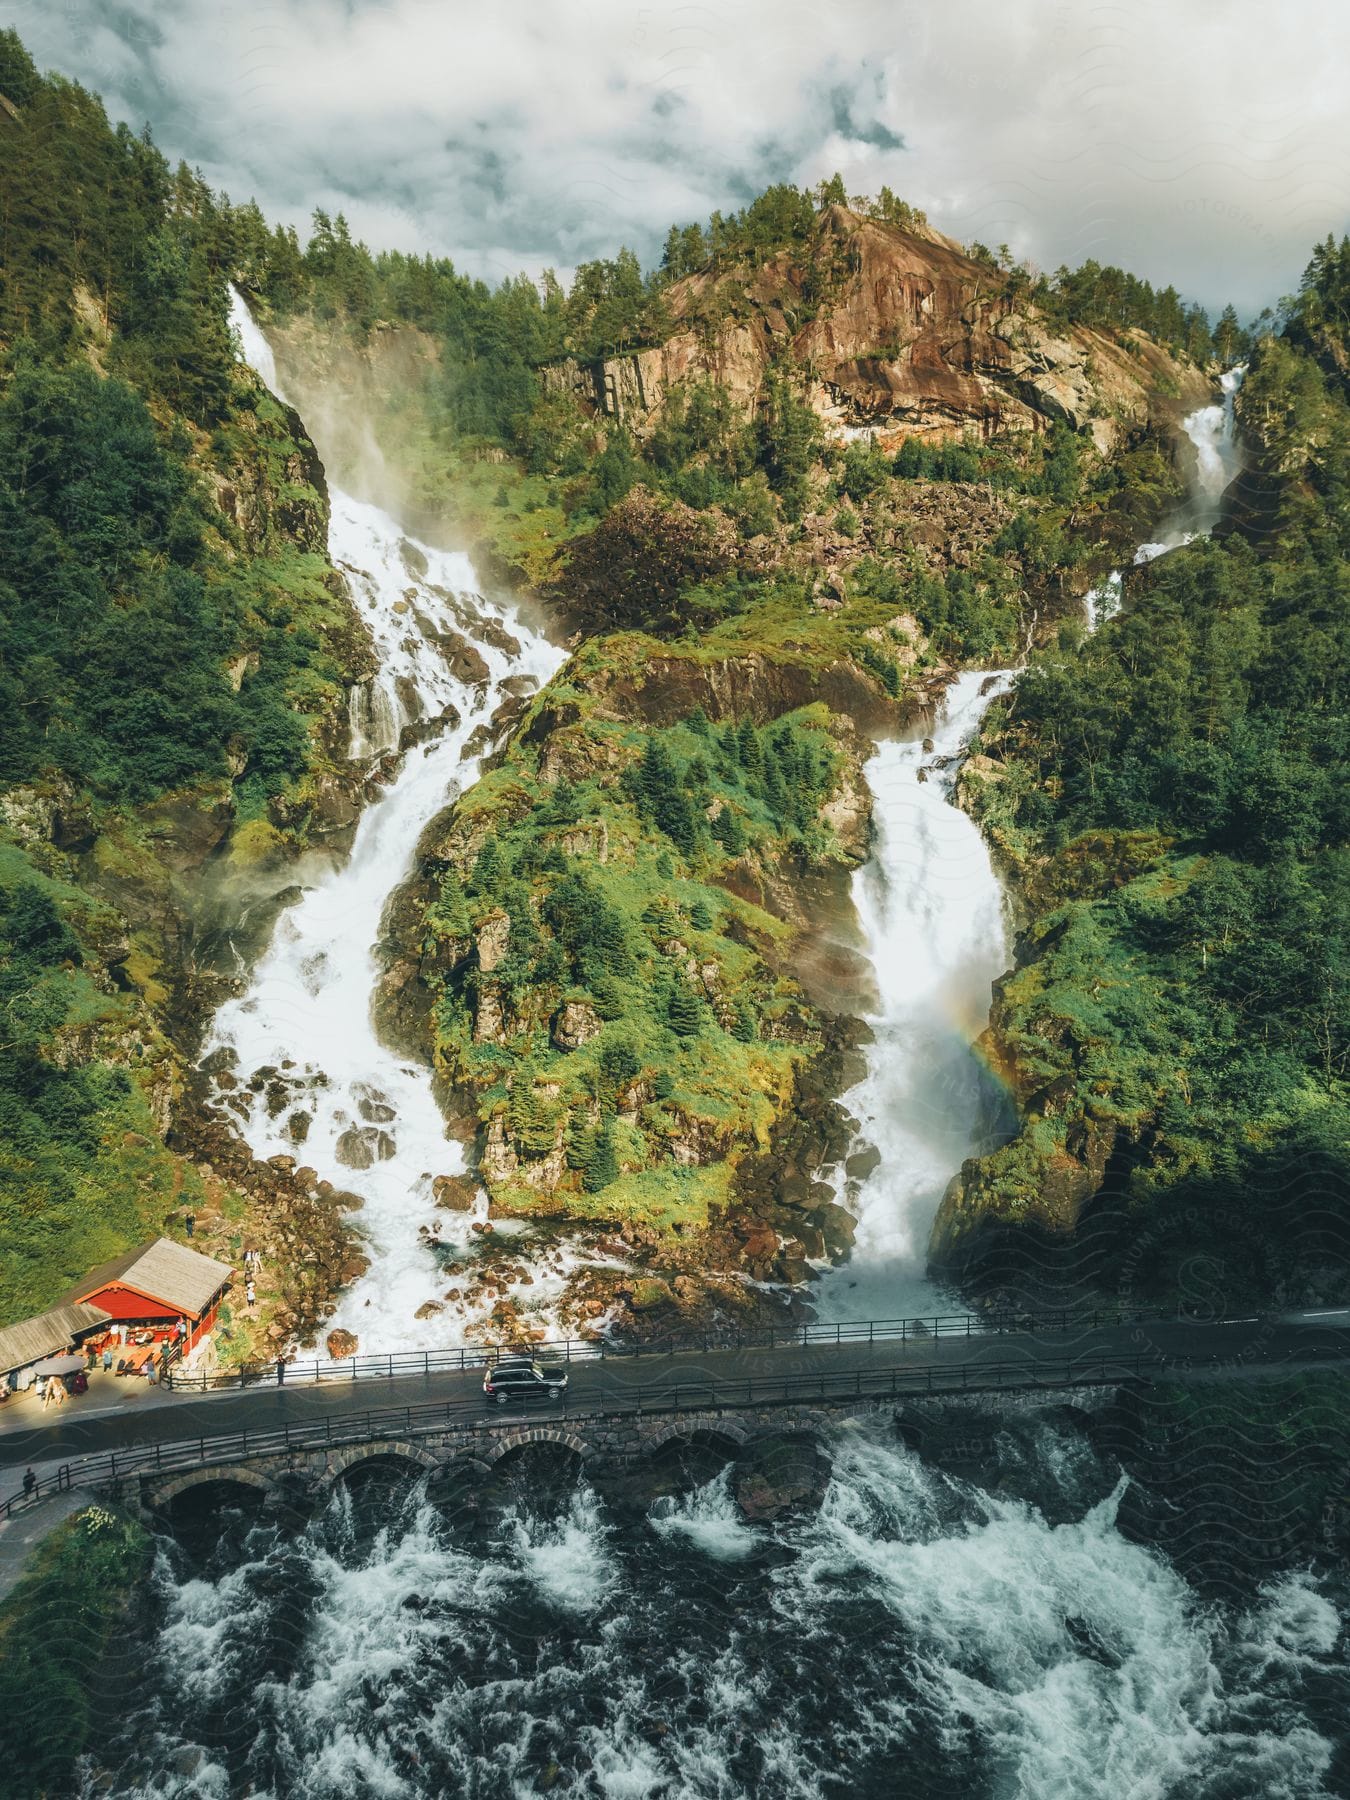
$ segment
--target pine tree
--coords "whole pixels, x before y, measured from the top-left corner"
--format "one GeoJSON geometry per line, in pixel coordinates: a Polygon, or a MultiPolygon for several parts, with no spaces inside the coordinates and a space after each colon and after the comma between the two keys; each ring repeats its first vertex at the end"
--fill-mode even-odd
{"type": "Polygon", "coordinates": [[[480,897],[491,897],[495,892],[503,876],[504,870],[501,854],[495,835],[489,834],[479,851],[474,863],[469,885],[471,892],[480,897]]]}
{"type": "Polygon", "coordinates": [[[452,868],[442,876],[437,900],[428,908],[426,919],[436,936],[446,938],[466,937],[472,927],[464,890],[456,872],[452,868]]]}
{"type": "Polygon", "coordinates": [[[753,777],[762,773],[764,764],[763,751],[759,736],[752,723],[748,718],[741,722],[737,735],[737,755],[741,766],[747,774],[753,777]]]}
{"type": "Polygon", "coordinates": [[[680,932],[680,919],[667,895],[659,895],[647,904],[642,915],[642,922],[651,932],[658,942],[678,937],[680,932]]]}
{"type": "Polygon", "coordinates": [[[691,927],[698,931],[708,931],[712,929],[714,921],[711,910],[705,901],[700,898],[694,902],[689,914],[691,927]]]}
{"type": "Polygon", "coordinates": [[[703,1024],[703,1007],[698,997],[688,985],[681,981],[676,983],[672,990],[668,1007],[668,1021],[671,1028],[677,1035],[687,1037],[697,1035],[703,1024]]]}
{"type": "Polygon", "coordinates": [[[1214,329],[1213,336],[1216,355],[1225,366],[1231,365],[1242,349],[1243,335],[1235,309],[1231,303],[1225,306],[1214,329]]]}
{"type": "Polygon", "coordinates": [[[526,1060],[511,1079],[508,1116],[512,1137],[518,1148],[528,1156],[541,1157],[553,1149],[556,1142],[558,1111],[557,1103],[549,1096],[541,1093],[537,1085],[538,1068],[532,1060],[526,1060]]]}
{"type": "Polygon", "coordinates": [[[710,828],[713,836],[722,846],[728,856],[735,857],[744,853],[746,846],[746,836],[738,814],[725,804],[712,822],[710,828]]]}
{"type": "Polygon", "coordinates": [[[740,1042],[747,1043],[755,1041],[758,1035],[757,1022],[754,1012],[746,1001],[738,998],[734,1005],[735,1016],[732,1035],[740,1042]]]}
{"type": "Polygon", "coordinates": [[[583,1188],[590,1193],[598,1192],[618,1178],[620,1172],[611,1122],[606,1119],[596,1132],[587,1153],[582,1171],[583,1188]]]}

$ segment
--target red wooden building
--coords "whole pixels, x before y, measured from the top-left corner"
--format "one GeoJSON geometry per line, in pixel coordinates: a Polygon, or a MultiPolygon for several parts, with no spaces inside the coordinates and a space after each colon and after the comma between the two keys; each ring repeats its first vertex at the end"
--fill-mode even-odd
{"type": "Polygon", "coordinates": [[[234,1271],[229,1266],[168,1239],[160,1238],[92,1270],[64,1298],[69,1303],[85,1303],[98,1307],[128,1332],[153,1333],[156,1340],[175,1337],[180,1317],[185,1323],[184,1355],[211,1330],[234,1271]]]}

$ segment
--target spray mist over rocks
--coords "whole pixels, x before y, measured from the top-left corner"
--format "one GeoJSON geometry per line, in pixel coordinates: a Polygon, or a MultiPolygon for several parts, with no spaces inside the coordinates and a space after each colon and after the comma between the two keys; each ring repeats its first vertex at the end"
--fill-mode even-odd
{"type": "MultiPolygon", "coordinates": [[[[472,1216],[436,1213],[431,1193],[436,1176],[465,1172],[464,1148],[449,1140],[427,1068],[399,1056],[380,1041],[370,1014],[379,968],[374,951],[387,901],[410,873],[419,836],[428,823],[475,780],[493,716],[512,687],[544,685],[564,660],[564,652],[530,629],[511,605],[483,598],[468,556],[410,540],[391,516],[332,487],[329,549],[369,630],[380,663],[376,676],[352,690],[350,756],[360,763],[397,749],[407,725],[430,726],[430,736],[406,751],[391,783],[362,813],[350,855],[284,912],[244,991],[219,1008],[205,1051],[233,1051],[247,1113],[238,1126],[255,1157],[301,1152],[320,1177],[361,1197],[360,1223],[371,1268],[344,1294],[333,1325],[357,1333],[362,1351],[383,1352],[462,1342],[466,1327],[491,1308],[485,1297],[419,1320],[414,1315],[446,1285],[435,1254],[419,1235],[419,1225],[445,1219],[444,1242],[468,1241],[472,1216]],[[246,1086],[260,1070],[286,1091],[282,1107],[246,1086]]],[[[245,358],[275,391],[276,367],[269,345],[237,294],[232,316],[245,358]]],[[[529,1291],[543,1301],[563,1287],[565,1269],[529,1291]]]]}

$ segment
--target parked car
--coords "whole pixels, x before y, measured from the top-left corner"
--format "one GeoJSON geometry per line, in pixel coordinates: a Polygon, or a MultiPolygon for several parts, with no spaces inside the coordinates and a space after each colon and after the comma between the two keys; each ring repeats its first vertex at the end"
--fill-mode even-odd
{"type": "Polygon", "coordinates": [[[568,1374],[565,1365],[558,1363],[547,1364],[528,1356],[503,1356],[486,1368],[483,1386],[486,1402],[502,1405],[515,1401],[525,1403],[544,1397],[555,1401],[562,1398],[567,1388],[568,1374]]]}

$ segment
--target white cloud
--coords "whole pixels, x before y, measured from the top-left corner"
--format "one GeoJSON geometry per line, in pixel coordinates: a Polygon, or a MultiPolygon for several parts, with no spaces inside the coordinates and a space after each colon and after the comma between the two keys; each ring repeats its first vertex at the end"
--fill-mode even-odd
{"type": "Polygon", "coordinates": [[[315,204],[342,211],[371,245],[436,250],[489,277],[603,253],[628,240],[651,261],[667,224],[738,204],[771,178],[815,179],[839,166],[853,190],[889,183],[955,236],[1007,243],[1046,267],[1091,256],[1117,262],[1215,304],[1231,294],[1249,311],[1293,286],[1314,238],[1346,228],[1350,202],[1350,132],[1340,97],[1350,52],[1350,12],[1308,0],[1273,9],[1254,0],[1134,0],[1130,6],[1071,0],[857,0],[829,9],[792,0],[654,7],[627,0],[502,0],[474,7],[435,0],[126,0],[96,13],[29,0],[10,14],[38,60],[101,90],[114,116],[151,123],[164,152],[198,163],[213,182],[302,227],[315,204]]]}

